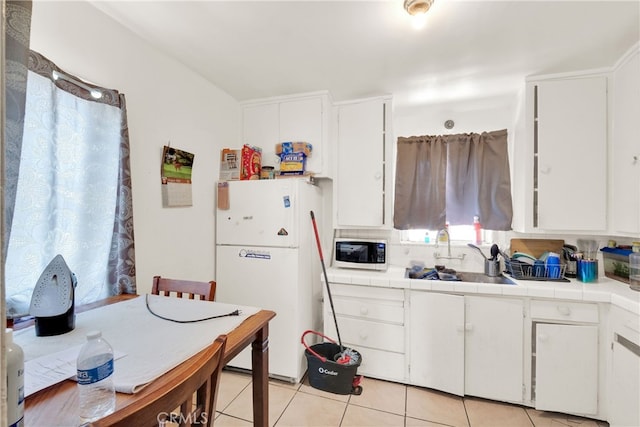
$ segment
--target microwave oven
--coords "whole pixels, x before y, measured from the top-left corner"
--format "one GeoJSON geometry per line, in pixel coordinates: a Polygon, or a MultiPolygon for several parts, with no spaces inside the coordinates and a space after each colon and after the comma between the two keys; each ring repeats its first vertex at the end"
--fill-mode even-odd
{"type": "Polygon", "coordinates": [[[352,239],[348,238],[336,238],[334,241],[334,247],[333,266],[341,268],[349,268],[375,270],[386,270],[388,265],[387,254],[387,240],[352,239]]]}

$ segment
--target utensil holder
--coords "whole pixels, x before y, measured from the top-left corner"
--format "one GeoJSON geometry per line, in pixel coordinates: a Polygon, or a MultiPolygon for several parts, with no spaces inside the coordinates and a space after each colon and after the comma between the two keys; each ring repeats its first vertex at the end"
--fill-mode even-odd
{"type": "Polygon", "coordinates": [[[588,283],[597,281],[598,273],[598,260],[577,260],[577,279],[582,282],[588,283]]]}
{"type": "Polygon", "coordinates": [[[496,259],[497,260],[485,260],[484,269],[484,273],[488,276],[492,277],[496,277],[500,275],[501,271],[500,270],[500,261],[496,259]]]}

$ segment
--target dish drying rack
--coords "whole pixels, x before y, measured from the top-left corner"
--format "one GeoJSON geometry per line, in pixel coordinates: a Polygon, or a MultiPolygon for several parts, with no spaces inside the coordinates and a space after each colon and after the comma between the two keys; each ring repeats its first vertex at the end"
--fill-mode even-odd
{"type": "Polygon", "coordinates": [[[551,267],[548,267],[544,265],[532,265],[524,262],[511,259],[504,259],[506,272],[516,279],[526,280],[549,281],[569,281],[565,278],[566,264],[555,265],[551,267]],[[550,273],[552,269],[556,271],[559,269],[559,277],[552,277],[550,273]]]}

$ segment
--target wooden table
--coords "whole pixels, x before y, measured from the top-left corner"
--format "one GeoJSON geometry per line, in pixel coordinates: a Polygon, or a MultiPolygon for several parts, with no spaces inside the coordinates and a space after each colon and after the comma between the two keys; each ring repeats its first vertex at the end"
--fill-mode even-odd
{"type": "MultiPolygon", "coordinates": [[[[267,426],[269,421],[268,412],[268,323],[275,315],[274,311],[261,310],[255,314],[249,317],[236,328],[227,334],[227,341],[223,360],[225,365],[251,343],[252,349],[253,420],[255,426],[267,426]]],[[[79,422],[78,409],[78,398],[76,382],[71,380],[66,380],[29,396],[25,400],[25,426],[77,426],[79,422]]],[[[81,312],[90,309],[136,297],[138,295],[121,295],[78,308],[75,312],[81,312]]],[[[116,400],[116,407],[121,408],[136,399],[136,394],[117,393],[116,400]]],[[[14,325],[14,329],[22,329],[33,324],[32,321],[14,325]]],[[[154,387],[153,382],[147,387],[154,387]]]]}

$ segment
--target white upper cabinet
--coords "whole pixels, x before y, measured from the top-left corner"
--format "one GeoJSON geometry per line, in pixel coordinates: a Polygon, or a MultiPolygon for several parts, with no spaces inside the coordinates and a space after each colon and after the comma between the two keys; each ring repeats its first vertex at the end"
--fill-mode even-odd
{"type": "Polygon", "coordinates": [[[584,233],[603,232],[607,230],[607,76],[602,73],[586,73],[579,75],[538,76],[527,79],[524,118],[526,125],[526,135],[515,140],[516,162],[518,168],[514,168],[515,200],[522,204],[515,211],[514,230],[525,232],[567,232],[584,233]]]}
{"type": "Polygon", "coordinates": [[[275,153],[276,144],[287,141],[297,141],[310,143],[313,147],[312,154],[307,160],[306,170],[321,178],[330,176],[329,120],[331,105],[328,92],[315,92],[313,93],[249,101],[242,104],[242,143],[260,147],[262,151],[262,165],[274,166],[279,170],[279,160],[275,153]]]}
{"type": "Polygon", "coordinates": [[[640,231],[640,119],[640,43],[637,43],[610,68],[562,75],[534,76],[527,78],[524,105],[516,119],[512,144],[514,164],[512,175],[514,208],[513,230],[522,232],[630,235],[636,237],[640,231]]]}
{"type": "Polygon", "coordinates": [[[279,104],[277,103],[246,106],[242,108],[242,112],[243,136],[242,143],[262,148],[262,165],[277,166],[275,157],[275,145],[279,140],[279,104]]]}
{"type": "Polygon", "coordinates": [[[337,228],[368,227],[385,227],[391,223],[391,152],[392,146],[390,126],[391,120],[391,99],[386,97],[382,97],[336,104],[337,128],[336,182],[334,187],[335,219],[334,223],[337,228]]]}
{"type": "Polygon", "coordinates": [[[612,112],[612,184],[611,188],[612,194],[612,232],[617,233],[629,233],[637,235],[640,231],[640,44],[638,44],[621,59],[612,72],[612,100],[611,104],[612,112]]]}
{"type": "Polygon", "coordinates": [[[538,94],[533,96],[537,101],[537,137],[534,129],[534,157],[537,148],[537,169],[534,165],[534,181],[537,174],[537,221],[534,213],[534,225],[543,230],[606,231],[607,179],[607,81],[604,76],[534,82],[534,89],[538,94]]]}

